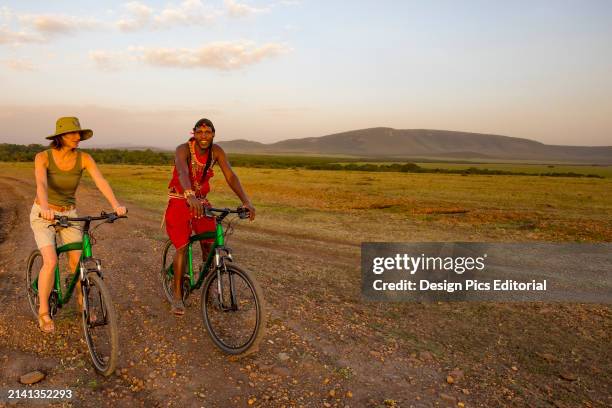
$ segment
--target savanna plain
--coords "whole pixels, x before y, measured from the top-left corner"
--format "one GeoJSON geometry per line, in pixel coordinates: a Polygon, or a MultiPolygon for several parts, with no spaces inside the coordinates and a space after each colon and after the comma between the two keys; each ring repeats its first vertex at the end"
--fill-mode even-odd
{"type": "MultiPolygon", "coordinates": [[[[16,385],[18,374],[37,367],[48,373],[40,388],[68,387],[76,391],[74,406],[140,406],[391,407],[451,406],[458,407],[603,407],[612,405],[610,352],[612,320],[609,305],[564,303],[372,303],[361,299],[360,244],[364,242],[474,241],[479,242],[611,242],[612,236],[612,179],[607,166],[596,169],[601,178],[308,170],[235,167],[258,212],[255,222],[236,222],[228,244],[233,250],[236,262],[253,272],[264,290],[268,312],[268,331],[257,352],[239,359],[222,355],[207,337],[199,315],[199,296],[192,295],[186,316],[180,320],[170,315],[159,285],[159,257],[166,235],[160,224],[167,200],[166,187],[172,171],[171,166],[101,165],[102,172],[130,211],[128,220],[101,229],[94,253],[105,261],[108,282],[120,317],[121,360],[116,374],[105,379],[91,369],[76,313],[71,309],[60,312],[55,335],[42,337],[29,313],[24,287],[24,263],[34,244],[27,218],[35,191],[32,163],[0,163],[0,251],[2,258],[0,265],[0,389],[16,385]]],[[[78,194],[80,214],[93,213],[109,207],[87,177],[78,194]]],[[[240,205],[217,167],[209,199],[215,207],[240,205]]],[[[594,171],[576,166],[564,166],[564,171],[594,171]]]]}

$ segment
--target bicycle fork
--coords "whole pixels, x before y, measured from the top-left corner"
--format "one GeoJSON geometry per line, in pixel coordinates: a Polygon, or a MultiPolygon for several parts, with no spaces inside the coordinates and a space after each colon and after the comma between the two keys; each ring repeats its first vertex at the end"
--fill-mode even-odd
{"type": "MultiPolygon", "coordinates": [[[[103,315],[102,321],[96,321],[92,323],[90,320],[89,311],[90,309],[88,292],[90,287],[87,277],[90,272],[94,272],[101,278],[103,278],[101,267],[101,260],[89,257],[88,258],[82,259],[79,265],[79,271],[80,275],[79,277],[81,284],[81,290],[83,298],[83,313],[85,313],[87,318],[87,323],[89,327],[94,327],[104,325],[106,324],[106,315],[103,315]]],[[[100,303],[102,303],[101,294],[100,297],[100,303]]],[[[103,306],[102,309],[104,311],[103,306]]]]}
{"type": "Polygon", "coordinates": [[[234,274],[229,272],[226,266],[226,262],[233,262],[230,248],[220,247],[215,250],[215,269],[217,276],[217,291],[218,303],[221,310],[225,312],[238,310],[235,291],[234,274]],[[224,273],[228,277],[229,291],[229,296],[227,296],[224,289],[223,277],[224,273]]]}

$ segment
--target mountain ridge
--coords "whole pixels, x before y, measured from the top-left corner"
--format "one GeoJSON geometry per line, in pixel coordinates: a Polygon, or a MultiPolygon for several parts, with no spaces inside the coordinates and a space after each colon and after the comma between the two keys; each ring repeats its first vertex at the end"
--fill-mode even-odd
{"type": "Polygon", "coordinates": [[[600,164],[612,164],[612,146],[577,146],[549,145],[529,139],[499,135],[443,130],[421,129],[396,129],[385,127],[377,127],[341,132],[319,137],[295,138],[267,144],[240,139],[218,143],[229,152],[238,153],[344,155],[375,158],[386,157],[406,158],[415,157],[435,157],[487,159],[563,161],[600,164]]]}

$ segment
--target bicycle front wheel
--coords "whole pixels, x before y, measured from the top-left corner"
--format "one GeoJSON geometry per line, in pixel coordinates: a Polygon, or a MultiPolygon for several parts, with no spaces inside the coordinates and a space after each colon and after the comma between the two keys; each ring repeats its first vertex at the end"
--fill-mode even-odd
{"type": "Polygon", "coordinates": [[[110,376],[114,371],[116,366],[118,355],[118,331],[116,314],[108,288],[100,276],[95,271],[88,274],[88,284],[82,284],[82,288],[84,299],[84,308],[82,315],[83,326],[85,338],[95,369],[104,376],[110,376]]]}
{"type": "Polygon", "coordinates": [[[265,325],[265,310],[262,292],[257,282],[251,277],[249,273],[233,264],[227,263],[223,272],[211,271],[204,282],[201,301],[202,313],[204,324],[212,340],[224,353],[235,355],[255,351],[264,333],[265,325]]]}

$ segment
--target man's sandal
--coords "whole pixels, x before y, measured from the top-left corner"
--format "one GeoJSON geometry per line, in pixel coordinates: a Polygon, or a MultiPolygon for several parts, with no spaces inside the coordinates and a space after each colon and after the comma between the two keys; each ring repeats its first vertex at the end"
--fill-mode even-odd
{"type": "Polygon", "coordinates": [[[40,314],[39,314],[38,318],[38,322],[40,330],[44,333],[53,333],[55,329],[54,323],[50,316],[48,312],[40,314]],[[44,317],[48,317],[45,320],[44,317]]]}
{"type": "Polygon", "coordinates": [[[182,299],[180,300],[173,300],[172,304],[171,305],[171,311],[174,315],[179,316],[181,316],[185,314],[185,307],[183,302],[182,299]]]}
{"type": "MultiPolygon", "coordinates": [[[[82,295],[77,295],[76,297],[77,307],[80,313],[84,312],[83,305],[83,299],[82,295]]],[[[97,317],[94,311],[90,310],[89,321],[90,323],[94,323],[97,321],[97,317]]]]}

